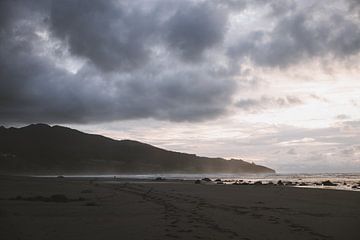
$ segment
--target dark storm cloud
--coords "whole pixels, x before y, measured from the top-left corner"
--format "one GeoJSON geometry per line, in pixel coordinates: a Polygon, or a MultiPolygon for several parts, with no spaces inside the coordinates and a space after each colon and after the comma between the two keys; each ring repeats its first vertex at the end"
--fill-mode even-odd
{"type": "Polygon", "coordinates": [[[143,4],[143,8],[135,8],[142,2],[102,1],[79,1],[1,1],[0,64],[0,119],[5,122],[85,122],[108,121],[122,119],[147,118],[166,119],[174,121],[196,121],[214,118],[224,113],[236,88],[235,82],[225,77],[219,78],[214,76],[211,61],[208,68],[199,66],[195,69],[190,67],[183,68],[175,56],[180,52],[183,58],[200,59],[204,51],[213,47],[222,40],[225,29],[226,16],[217,14],[216,6],[205,4],[166,2],[157,6],[143,4]],[[58,65],[51,54],[58,58],[80,57],[85,62],[78,72],[72,73],[58,65]],[[50,36],[50,43],[56,42],[55,49],[47,49],[37,33],[46,31],[50,36]],[[161,61],[152,52],[159,45],[163,45],[170,56],[161,61]],[[70,55],[66,55],[66,45],[70,55]],[[164,5],[172,8],[164,9],[164,5]]]}
{"type": "MultiPolygon", "coordinates": [[[[25,123],[42,121],[55,123],[70,122],[92,122],[146,118],[164,119],[174,121],[196,121],[212,119],[224,114],[232,104],[237,88],[255,88],[258,80],[245,75],[238,81],[243,72],[237,61],[246,58],[261,66],[288,66],[312,57],[329,53],[338,58],[345,58],[359,52],[359,26],[354,18],[335,13],[325,18],[316,19],[292,4],[280,4],[275,1],[174,1],[159,0],[149,1],[52,0],[2,0],[0,4],[0,121],[25,123]],[[271,8],[265,20],[273,19],[275,27],[269,30],[253,30],[237,38],[235,45],[228,46],[229,22],[232,15],[247,8],[258,7],[265,3],[271,8]]],[[[300,104],[297,98],[272,98],[241,100],[236,104],[239,108],[250,109],[254,107],[267,108],[272,104],[281,107],[300,104]]]]}
{"type": "Polygon", "coordinates": [[[171,47],[177,50],[185,60],[199,60],[205,50],[214,46],[222,41],[226,30],[227,15],[225,11],[213,6],[214,5],[206,4],[201,5],[197,4],[197,5],[184,8],[176,12],[176,14],[169,20],[167,28],[167,34],[166,38],[171,47]]]}
{"type": "Polygon", "coordinates": [[[348,0],[349,4],[349,10],[354,13],[358,15],[357,16],[360,20],[360,1],[358,0],[348,0]]]}
{"type": "Polygon", "coordinates": [[[143,73],[139,73],[127,86],[129,95],[125,96],[121,101],[125,102],[130,101],[127,105],[130,109],[123,109],[127,112],[133,111],[133,106],[137,106],[143,109],[135,109],[134,114],[144,114],[138,117],[147,117],[152,116],[159,119],[168,119],[177,121],[186,120],[204,120],[215,117],[225,111],[224,107],[224,103],[229,103],[236,87],[234,82],[225,80],[220,81],[209,74],[196,71],[178,72],[171,72],[159,73],[154,79],[150,79],[143,76],[143,73]],[[129,94],[137,93],[136,97],[129,94]]]}
{"type": "Polygon", "coordinates": [[[200,58],[204,51],[214,46],[221,40],[226,19],[222,17],[224,22],[213,33],[209,24],[218,24],[219,15],[213,13],[215,7],[207,6],[203,8],[198,4],[183,5],[173,4],[173,13],[161,20],[155,14],[165,10],[154,7],[147,9],[135,9],[134,5],[112,1],[44,1],[40,4],[31,5],[31,1],[6,1],[1,3],[1,13],[0,52],[0,119],[5,122],[92,122],[125,119],[148,118],[165,119],[175,121],[197,121],[215,118],[225,112],[236,89],[236,83],[225,76],[219,78],[213,74],[214,70],[208,67],[182,67],[182,61],[178,62],[175,57],[178,51],[182,51],[182,57],[200,58]],[[57,63],[53,58],[68,58],[72,56],[80,57],[84,64],[77,73],[72,73],[57,63]],[[187,36],[182,36],[183,45],[166,34],[177,34],[179,25],[197,32],[204,30],[205,41],[189,32],[187,36]],[[159,62],[151,51],[158,44],[171,47],[165,51],[175,54],[159,62]],[[192,25],[184,16],[187,10],[200,16],[206,16],[206,21],[196,22],[192,25]],[[48,33],[50,40],[42,40],[38,32],[48,33]],[[67,55],[66,46],[70,47],[67,55]]]}
{"type": "MultiPolygon", "coordinates": [[[[148,8],[142,9],[135,3],[111,0],[111,1],[67,0],[63,1],[53,1],[50,18],[51,22],[51,28],[55,35],[67,41],[73,54],[85,57],[101,69],[105,71],[133,70],[146,64],[150,57],[152,46],[160,43],[168,46],[170,50],[178,53],[185,60],[199,60],[207,49],[214,47],[222,41],[226,30],[227,14],[225,10],[212,3],[193,3],[189,1],[181,3],[169,2],[160,2],[163,6],[155,7],[149,4],[148,8]]],[[[155,6],[158,2],[153,2],[155,6]]]]}
{"type": "Polygon", "coordinates": [[[260,66],[273,67],[287,67],[313,58],[330,56],[334,58],[343,59],[360,53],[360,26],[359,22],[348,16],[348,12],[342,12],[332,11],[324,8],[327,1],[319,1],[305,7],[300,7],[293,4],[281,4],[274,1],[267,1],[271,8],[270,15],[276,23],[272,29],[268,30],[256,30],[250,33],[228,49],[228,55],[236,59],[242,60],[247,59],[260,66]]]}
{"type": "Polygon", "coordinates": [[[266,109],[279,108],[289,107],[297,105],[303,104],[303,102],[300,98],[292,96],[280,97],[277,98],[273,97],[263,96],[259,99],[243,99],[236,102],[236,107],[245,111],[252,112],[256,112],[266,110],[266,109]]]}
{"type": "Polygon", "coordinates": [[[156,29],[156,21],[152,18],[144,13],[131,9],[127,9],[128,6],[121,5],[121,1],[67,0],[62,1],[54,1],[52,5],[50,15],[51,29],[55,35],[64,40],[66,40],[72,53],[86,58],[92,62],[101,69],[106,71],[115,70],[129,70],[142,66],[148,59],[148,49],[146,49],[147,40],[151,37],[152,32],[156,29]]]}

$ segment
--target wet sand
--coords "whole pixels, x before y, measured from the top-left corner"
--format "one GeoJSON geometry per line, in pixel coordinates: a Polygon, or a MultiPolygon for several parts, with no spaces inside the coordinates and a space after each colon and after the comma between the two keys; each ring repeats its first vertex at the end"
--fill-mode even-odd
{"type": "Polygon", "coordinates": [[[289,239],[327,239],[356,240],[360,239],[360,192],[296,188],[283,186],[253,185],[244,186],[195,184],[191,182],[164,182],[122,181],[118,182],[92,181],[86,179],[6,177],[0,176],[0,240],[16,239],[75,239],[127,239],[132,240],[143,239],[243,239],[257,240],[272,239],[276,240],[289,239]]]}

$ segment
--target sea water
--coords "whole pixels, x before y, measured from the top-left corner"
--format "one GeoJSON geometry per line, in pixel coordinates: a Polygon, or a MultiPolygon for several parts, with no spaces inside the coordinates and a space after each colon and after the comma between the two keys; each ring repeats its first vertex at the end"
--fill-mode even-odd
{"type": "MultiPolygon", "coordinates": [[[[209,178],[213,180],[220,179],[226,184],[231,184],[239,181],[251,184],[260,181],[264,184],[272,183],[276,184],[280,180],[284,183],[291,183],[295,187],[314,188],[343,190],[360,191],[360,173],[303,173],[281,174],[219,174],[215,173],[209,174],[185,174],[181,173],[163,174],[160,173],[156,174],[132,174],[110,175],[65,175],[65,177],[79,177],[100,178],[104,180],[108,179],[111,180],[115,179],[124,180],[128,179],[135,180],[142,180],[146,181],[153,180],[160,177],[165,180],[188,181],[206,178],[209,178]],[[325,181],[329,181],[337,185],[335,186],[325,186],[321,183],[325,181]],[[353,187],[357,185],[357,188],[353,187]]],[[[46,176],[50,178],[55,176],[46,176]]]]}

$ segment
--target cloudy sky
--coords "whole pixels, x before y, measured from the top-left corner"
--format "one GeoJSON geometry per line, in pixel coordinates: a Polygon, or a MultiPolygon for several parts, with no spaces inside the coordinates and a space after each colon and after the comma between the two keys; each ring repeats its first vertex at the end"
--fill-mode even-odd
{"type": "Polygon", "coordinates": [[[280,172],[353,172],[360,170],[360,0],[320,0],[287,1],[283,0],[224,1],[178,0],[111,0],[107,1],[93,0],[1,0],[0,5],[0,124],[7,126],[20,126],[39,122],[63,125],[119,139],[134,139],[172,150],[187,152],[205,156],[218,156],[228,158],[240,158],[269,166],[280,172]]]}

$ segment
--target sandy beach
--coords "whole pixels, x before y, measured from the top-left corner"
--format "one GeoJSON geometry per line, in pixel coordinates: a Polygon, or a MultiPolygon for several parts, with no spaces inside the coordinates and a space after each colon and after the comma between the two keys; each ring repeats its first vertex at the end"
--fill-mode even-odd
{"type": "Polygon", "coordinates": [[[85,179],[12,177],[1,176],[0,181],[0,231],[2,240],[51,239],[178,239],[246,239],[251,240],[280,239],[328,239],[355,240],[360,239],[360,192],[308,189],[280,186],[248,186],[195,184],[191,181],[177,182],[135,181],[131,182],[123,181],[92,181],[85,179]]]}

